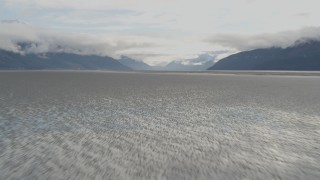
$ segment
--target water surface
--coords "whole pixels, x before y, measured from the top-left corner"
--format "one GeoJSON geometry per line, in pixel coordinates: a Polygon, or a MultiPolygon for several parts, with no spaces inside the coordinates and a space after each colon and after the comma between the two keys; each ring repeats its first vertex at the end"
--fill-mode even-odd
{"type": "Polygon", "coordinates": [[[0,179],[173,179],[320,179],[320,77],[288,76],[236,75],[195,74],[185,73],[149,73],[145,72],[129,73],[103,72],[31,72],[0,72],[0,179]]]}

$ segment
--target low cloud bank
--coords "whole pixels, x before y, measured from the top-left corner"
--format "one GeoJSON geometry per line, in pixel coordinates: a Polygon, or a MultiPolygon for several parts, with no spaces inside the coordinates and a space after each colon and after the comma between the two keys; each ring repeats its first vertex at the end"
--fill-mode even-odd
{"type": "Polygon", "coordinates": [[[250,50],[259,48],[263,48],[278,47],[285,48],[293,45],[298,42],[302,42],[312,40],[320,40],[320,27],[308,27],[299,30],[293,31],[287,31],[276,33],[272,33],[274,34],[269,33],[254,35],[232,34],[218,34],[211,37],[205,41],[210,43],[240,51],[250,50]]]}
{"type": "Polygon", "coordinates": [[[145,43],[137,42],[133,40],[128,40],[124,37],[107,37],[104,35],[94,36],[86,34],[74,33],[63,33],[55,31],[29,24],[17,21],[10,21],[6,20],[0,22],[0,49],[11,51],[24,54],[27,53],[36,53],[59,52],[73,53],[77,54],[86,55],[98,55],[105,56],[118,57],[118,52],[133,48],[149,47],[154,44],[149,43],[145,43]]]}
{"type": "Polygon", "coordinates": [[[198,66],[203,65],[209,62],[215,62],[221,59],[221,57],[224,57],[230,54],[230,52],[225,50],[219,50],[221,51],[217,51],[205,52],[201,54],[197,55],[198,56],[194,58],[184,59],[175,60],[175,62],[185,65],[191,65],[198,66]]]}
{"type": "Polygon", "coordinates": [[[294,31],[289,31],[270,34],[245,35],[241,34],[217,34],[206,39],[205,41],[218,48],[212,48],[212,52],[204,53],[201,49],[208,49],[208,45],[199,40],[203,47],[194,50],[194,46],[194,42],[186,43],[182,45],[178,43],[172,42],[170,40],[153,37],[123,35],[115,34],[99,34],[93,35],[77,33],[72,33],[60,32],[22,22],[15,20],[8,20],[4,21],[0,21],[0,49],[11,51],[23,54],[34,53],[60,52],[80,54],[81,55],[92,55],[109,56],[114,58],[118,58],[123,55],[142,60],[152,65],[166,64],[173,60],[180,59],[182,64],[200,64],[206,62],[208,57],[216,61],[238,51],[244,51],[258,48],[281,47],[283,48],[294,45],[297,41],[320,40],[320,27],[309,27],[294,31]],[[194,51],[194,59],[186,56],[188,50],[194,51]],[[200,54],[207,54],[211,56],[205,56],[200,54]],[[196,57],[198,51],[200,57],[196,57]],[[216,51],[222,49],[225,51],[216,51]]]}

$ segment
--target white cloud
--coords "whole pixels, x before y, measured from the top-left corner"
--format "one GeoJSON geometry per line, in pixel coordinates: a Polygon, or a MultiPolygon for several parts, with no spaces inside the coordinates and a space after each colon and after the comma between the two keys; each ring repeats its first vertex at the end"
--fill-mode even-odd
{"type": "Polygon", "coordinates": [[[14,21],[2,21],[0,24],[0,48],[16,52],[27,53],[66,52],[81,54],[92,54],[109,56],[117,58],[122,55],[124,55],[140,59],[152,65],[166,63],[173,60],[192,57],[200,52],[205,48],[208,48],[205,43],[199,43],[195,49],[194,44],[194,39],[181,39],[177,41],[169,39],[144,35],[137,35],[110,33],[105,34],[101,33],[92,35],[87,33],[70,33],[56,31],[38,26],[14,21]],[[21,50],[18,44],[22,42],[30,42],[34,44],[26,49],[21,50]],[[189,50],[187,53],[184,51],[189,50]]]}
{"type": "MultiPolygon", "coordinates": [[[[72,16],[75,14],[69,12],[85,11],[95,13],[98,11],[110,11],[124,10],[124,14],[128,11],[141,13],[137,16],[136,15],[128,16],[124,16],[117,20],[132,23],[154,23],[165,26],[170,25],[170,28],[177,30],[195,33],[208,33],[226,31],[254,31],[278,31],[297,28],[304,26],[313,26],[320,25],[318,18],[320,14],[318,10],[319,0],[306,0],[302,1],[298,0],[271,0],[267,1],[263,0],[200,0],[196,1],[174,0],[95,0],[67,0],[5,0],[6,4],[13,9],[23,9],[23,11],[39,11],[45,7],[49,14],[51,10],[61,9],[66,11],[64,12],[59,11],[60,15],[65,15],[66,19],[73,19],[73,21],[78,21],[83,20],[83,16],[72,16]],[[308,20],[301,18],[297,19],[292,15],[304,13],[309,15],[308,20]]],[[[106,17],[111,14],[107,14],[102,17],[106,17]]],[[[88,19],[88,21],[94,21],[94,19],[88,19]]]]}
{"type": "MultiPolygon", "coordinates": [[[[141,59],[150,64],[162,64],[173,60],[193,58],[206,51],[224,50],[221,45],[228,46],[242,50],[259,46],[265,47],[274,44],[285,45],[290,37],[285,37],[278,39],[270,39],[268,34],[265,39],[261,36],[252,34],[273,33],[310,26],[320,26],[319,0],[267,0],[201,0],[195,1],[175,0],[69,0],[4,0],[0,6],[0,18],[2,9],[8,14],[2,14],[7,18],[20,19],[44,27],[58,30],[54,32],[50,31],[50,36],[56,40],[49,40],[49,35],[39,31],[32,35],[45,40],[46,42],[67,40],[72,42],[72,47],[82,48],[89,47],[86,51],[95,51],[109,56],[128,55],[141,59]],[[215,42],[210,44],[203,42],[208,37],[215,42]],[[247,38],[251,39],[247,45],[241,45],[247,38]],[[143,46],[149,44],[151,46],[143,46]]],[[[7,48],[15,49],[8,39],[4,38],[0,41],[6,41],[7,48]]],[[[25,38],[33,34],[29,32],[25,38]]],[[[54,48],[43,46],[44,49],[54,48]]]]}
{"type": "Polygon", "coordinates": [[[309,27],[301,29],[294,31],[285,31],[277,33],[267,33],[254,35],[232,34],[217,34],[212,37],[205,40],[207,42],[234,49],[239,51],[248,50],[259,48],[280,47],[285,48],[289,46],[294,45],[297,41],[314,40],[320,40],[320,27],[309,27]]]}
{"type": "Polygon", "coordinates": [[[155,46],[150,40],[145,42],[141,41],[137,41],[132,37],[117,37],[115,34],[109,37],[106,35],[92,35],[77,33],[63,33],[55,31],[45,28],[15,21],[2,21],[0,24],[0,48],[3,49],[15,52],[26,53],[35,53],[58,52],[65,52],[81,54],[92,54],[110,56],[114,57],[119,56],[119,52],[135,48],[146,48],[150,47],[155,46]],[[24,49],[21,49],[18,43],[29,43],[33,44],[24,49]]]}

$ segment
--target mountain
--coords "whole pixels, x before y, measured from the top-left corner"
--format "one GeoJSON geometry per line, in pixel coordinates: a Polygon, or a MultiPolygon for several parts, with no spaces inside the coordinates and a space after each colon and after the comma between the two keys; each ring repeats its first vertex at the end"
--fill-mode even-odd
{"type": "Polygon", "coordinates": [[[294,70],[298,71],[301,70],[303,71],[320,70],[320,41],[308,41],[306,42],[298,42],[294,45],[290,47],[284,48],[277,48],[259,49],[248,51],[238,53],[225,58],[219,61],[214,65],[207,70],[294,70]]]}
{"type": "Polygon", "coordinates": [[[202,54],[197,57],[198,58],[182,60],[178,61],[173,61],[164,67],[163,68],[164,70],[173,71],[198,71],[205,70],[212,66],[214,63],[214,61],[215,57],[208,54],[202,54]]]}
{"type": "Polygon", "coordinates": [[[178,61],[174,61],[163,67],[164,70],[171,71],[199,71],[208,69],[208,67],[211,67],[214,63],[213,61],[207,62],[202,63],[204,64],[185,64],[178,61]]]}
{"type": "Polygon", "coordinates": [[[136,60],[125,56],[122,56],[118,61],[122,64],[134,70],[153,70],[153,67],[141,61],[136,60]]]}
{"type": "Polygon", "coordinates": [[[123,65],[116,60],[110,57],[104,57],[92,55],[80,55],[69,53],[57,53],[35,54],[29,54],[23,55],[9,51],[4,50],[0,50],[0,69],[32,69],[36,70],[45,69],[69,69],[98,70],[131,70],[131,69],[123,65]]]}
{"type": "Polygon", "coordinates": [[[205,70],[210,67],[214,64],[214,57],[210,55],[206,54],[201,54],[203,55],[199,55],[199,57],[192,59],[188,59],[176,61],[173,61],[165,66],[150,66],[147,64],[141,61],[136,60],[125,56],[122,56],[118,61],[124,65],[134,70],[148,70],[169,71],[194,71],[205,70]]]}

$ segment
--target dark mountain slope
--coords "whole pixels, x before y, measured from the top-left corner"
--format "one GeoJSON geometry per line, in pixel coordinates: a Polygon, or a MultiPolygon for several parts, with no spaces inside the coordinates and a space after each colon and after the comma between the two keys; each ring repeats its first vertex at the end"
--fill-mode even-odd
{"type": "Polygon", "coordinates": [[[300,43],[295,45],[284,49],[282,48],[278,48],[260,49],[249,51],[241,52],[230,56],[219,61],[213,66],[208,70],[297,70],[297,71],[301,70],[305,71],[314,70],[320,70],[320,41],[308,41],[310,42],[300,43]]]}
{"type": "Polygon", "coordinates": [[[118,61],[122,64],[134,70],[153,70],[153,67],[152,67],[145,63],[141,61],[136,60],[125,56],[122,56],[118,61]]]}
{"type": "Polygon", "coordinates": [[[49,53],[40,55],[38,54],[33,54],[21,55],[17,53],[9,52],[11,51],[0,50],[0,69],[35,69],[33,70],[40,69],[72,69],[95,70],[131,70],[114,59],[110,57],[104,57],[92,55],[81,55],[66,53],[49,53]]]}

